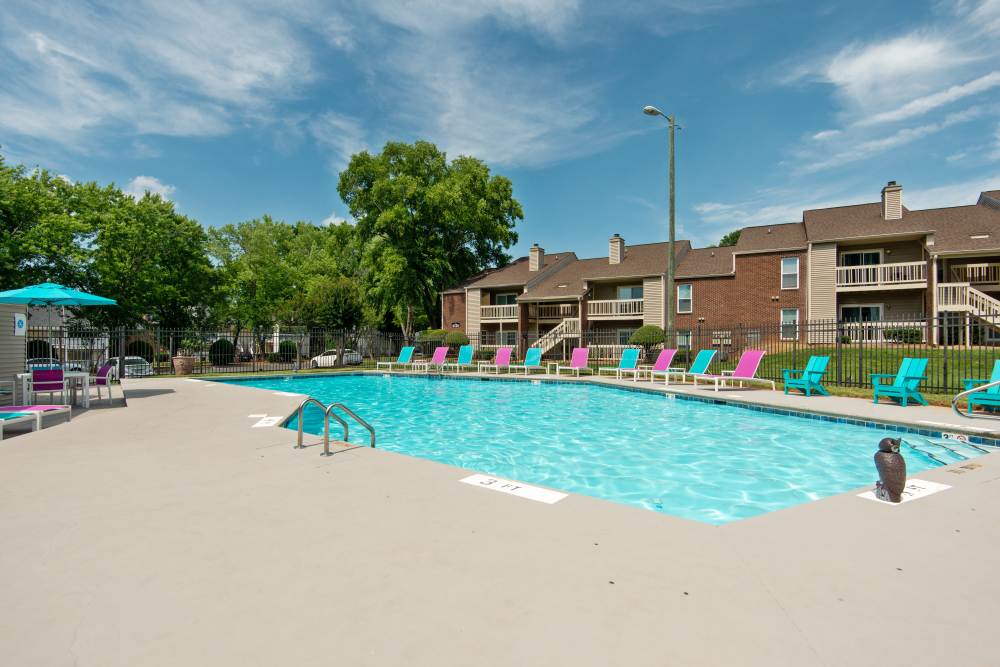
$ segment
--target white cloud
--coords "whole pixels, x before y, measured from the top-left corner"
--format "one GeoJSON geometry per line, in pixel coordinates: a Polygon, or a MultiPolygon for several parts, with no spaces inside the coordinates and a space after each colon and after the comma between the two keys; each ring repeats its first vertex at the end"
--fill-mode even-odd
{"type": "Polygon", "coordinates": [[[227,132],[248,114],[264,114],[273,100],[290,95],[312,76],[309,52],[280,14],[261,11],[246,2],[227,6],[183,0],[167,3],[143,0],[100,11],[68,0],[41,4],[17,0],[5,7],[5,19],[0,25],[0,86],[0,130],[81,149],[99,144],[94,135],[108,129],[120,134],[154,134],[184,136],[209,136],[227,132]]]}
{"type": "Polygon", "coordinates": [[[907,207],[914,210],[943,207],[975,204],[981,191],[994,190],[1000,188],[1000,171],[989,177],[979,178],[969,181],[962,181],[924,189],[915,188],[911,189],[904,187],[904,202],[907,207]]]}
{"type": "Polygon", "coordinates": [[[972,95],[984,92],[1000,85],[1000,71],[994,71],[966,83],[952,86],[944,90],[914,99],[901,106],[889,111],[881,112],[860,120],[857,124],[862,126],[901,121],[922,114],[972,95]]]}
{"type": "Polygon", "coordinates": [[[176,189],[175,186],[163,183],[155,177],[151,176],[140,175],[131,179],[123,190],[127,194],[139,199],[147,193],[155,194],[159,195],[165,199],[168,199],[176,189]]]}
{"type": "Polygon", "coordinates": [[[329,153],[331,167],[335,170],[339,170],[346,166],[351,156],[367,148],[365,130],[358,119],[331,111],[320,114],[308,120],[306,124],[309,133],[323,149],[329,153]]]}
{"type": "Polygon", "coordinates": [[[343,223],[347,223],[352,225],[356,224],[353,218],[346,218],[341,216],[334,210],[330,215],[323,219],[320,224],[326,226],[338,225],[343,223]]]}

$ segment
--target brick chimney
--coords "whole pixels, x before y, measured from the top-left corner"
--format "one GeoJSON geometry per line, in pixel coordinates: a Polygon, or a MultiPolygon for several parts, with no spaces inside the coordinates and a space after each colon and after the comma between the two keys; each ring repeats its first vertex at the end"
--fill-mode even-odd
{"type": "Polygon", "coordinates": [[[901,219],[903,215],[902,202],[902,186],[898,185],[895,181],[889,181],[885,187],[883,187],[881,192],[882,198],[882,216],[884,220],[897,220],[901,219]]]}
{"type": "Polygon", "coordinates": [[[536,242],[529,250],[529,271],[536,272],[540,270],[544,264],[544,249],[539,246],[536,242]]]}
{"type": "Polygon", "coordinates": [[[609,264],[619,264],[623,260],[625,252],[625,244],[624,240],[620,235],[616,233],[609,240],[609,264]]]}

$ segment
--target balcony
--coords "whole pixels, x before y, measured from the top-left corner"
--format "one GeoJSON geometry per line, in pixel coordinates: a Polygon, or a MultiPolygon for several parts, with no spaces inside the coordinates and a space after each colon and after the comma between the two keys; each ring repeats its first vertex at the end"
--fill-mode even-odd
{"type": "Polygon", "coordinates": [[[579,306],[575,303],[531,303],[529,306],[529,317],[541,320],[553,320],[560,321],[567,318],[575,318],[579,317],[579,306]]]}
{"type": "Polygon", "coordinates": [[[518,304],[506,304],[504,305],[493,305],[481,306],[481,310],[480,315],[481,321],[518,321],[518,304]]]}
{"type": "Polygon", "coordinates": [[[960,265],[951,267],[951,281],[957,283],[965,283],[983,285],[996,285],[1000,284],[1000,263],[978,263],[972,264],[960,265]]]}
{"type": "Polygon", "coordinates": [[[927,275],[926,262],[922,261],[912,262],[894,263],[854,266],[847,267],[843,266],[836,267],[836,289],[840,292],[879,289],[890,290],[894,289],[923,288],[927,287],[927,275]]]}
{"type": "Polygon", "coordinates": [[[597,300],[587,302],[587,315],[589,320],[632,319],[641,319],[644,311],[644,299],[622,299],[620,300],[597,300]]]}

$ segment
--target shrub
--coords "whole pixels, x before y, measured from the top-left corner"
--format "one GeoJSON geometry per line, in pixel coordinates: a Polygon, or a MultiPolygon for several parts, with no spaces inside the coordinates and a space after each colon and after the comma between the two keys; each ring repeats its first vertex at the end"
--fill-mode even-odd
{"type": "Polygon", "coordinates": [[[231,341],[227,339],[218,339],[212,343],[209,349],[209,359],[212,365],[229,365],[234,362],[235,354],[235,347],[231,341]]]}
{"type": "Polygon", "coordinates": [[[443,329],[427,329],[417,333],[417,341],[421,343],[439,342],[443,341],[449,332],[443,329]]]}
{"type": "Polygon", "coordinates": [[[144,340],[133,340],[126,345],[126,356],[136,356],[141,357],[148,362],[151,362],[154,358],[154,351],[152,345],[148,342],[144,340]]]}
{"type": "Polygon", "coordinates": [[[444,344],[451,346],[460,346],[469,344],[470,340],[466,334],[460,331],[449,331],[444,336],[444,344]]]}
{"type": "Polygon", "coordinates": [[[633,333],[629,339],[629,344],[634,345],[638,345],[642,347],[647,358],[653,346],[662,344],[666,340],[666,335],[664,331],[661,327],[654,325],[645,325],[640,327],[633,333]]]}
{"type": "Polygon", "coordinates": [[[289,340],[285,340],[280,342],[278,349],[278,355],[281,362],[289,362],[297,358],[298,354],[298,348],[295,342],[289,340]]]}
{"type": "Polygon", "coordinates": [[[883,337],[887,342],[904,343],[920,343],[922,339],[922,331],[918,328],[901,328],[889,328],[884,330],[883,337]]]}
{"type": "Polygon", "coordinates": [[[272,363],[278,363],[282,361],[282,356],[278,353],[273,352],[267,354],[265,358],[267,362],[272,363]]]}

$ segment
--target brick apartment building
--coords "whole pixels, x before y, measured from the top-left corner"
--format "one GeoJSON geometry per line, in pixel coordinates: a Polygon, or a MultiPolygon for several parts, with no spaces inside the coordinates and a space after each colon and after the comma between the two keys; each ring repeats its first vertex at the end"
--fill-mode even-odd
{"type": "MultiPolygon", "coordinates": [[[[806,339],[804,322],[842,322],[841,334],[876,340],[888,327],[929,318],[919,334],[932,343],[946,336],[969,342],[973,326],[979,324],[989,341],[1000,341],[1000,260],[1000,190],[982,192],[974,205],[910,211],[903,205],[901,185],[889,181],[878,202],[804,211],[801,221],[744,228],[735,247],[693,248],[688,240],[675,243],[675,325],[682,343],[686,333],[700,328],[724,330],[734,325],[773,326],[787,339],[806,339]]],[[[538,246],[504,268],[492,270],[442,294],[442,328],[464,330],[485,345],[511,344],[528,339],[547,350],[586,331],[603,340],[624,344],[635,329],[644,324],[665,325],[666,243],[628,245],[617,233],[610,238],[607,257],[580,259],[572,251],[548,254],[538,246]]],[[[814,328],[808,342],[826,342],[814,328]]]]}

